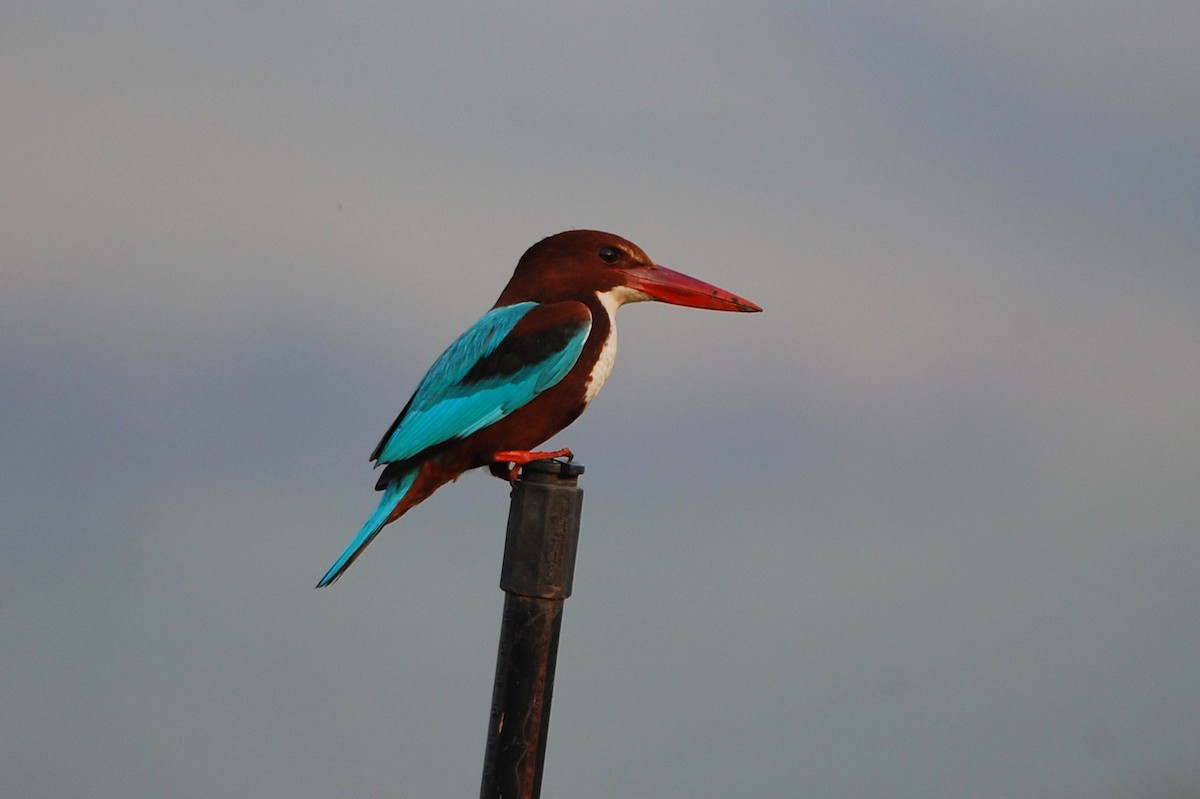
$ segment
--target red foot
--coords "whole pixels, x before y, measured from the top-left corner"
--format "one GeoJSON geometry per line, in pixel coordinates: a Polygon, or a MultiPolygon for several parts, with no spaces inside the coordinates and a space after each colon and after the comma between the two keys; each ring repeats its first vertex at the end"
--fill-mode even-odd
{"type": "Polygon", "coordinates": [[[522,466],[533,461],[563,457],[572,460],[574,455],[568,447],[553,451],[536,451],[514,450],[496,452],[491,458],[490,470],[495,476],[503,478],[515,485],[519,478],[522,466]],[[505,463],[512,463],[513,467],[504,467],[505,463]]]}

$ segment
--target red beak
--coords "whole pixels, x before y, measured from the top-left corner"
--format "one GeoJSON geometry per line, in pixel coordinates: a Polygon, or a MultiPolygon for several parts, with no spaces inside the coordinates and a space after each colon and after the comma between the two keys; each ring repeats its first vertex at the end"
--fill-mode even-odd
{"type": "Polygon", "coordinates": [[[656,300],[677,305],[714,310],[746,312],[761,312],[761,307],[720,288],[686,275],[658,265],[640,267],[626,271],[626,285],[648,295],[656,300]]]}

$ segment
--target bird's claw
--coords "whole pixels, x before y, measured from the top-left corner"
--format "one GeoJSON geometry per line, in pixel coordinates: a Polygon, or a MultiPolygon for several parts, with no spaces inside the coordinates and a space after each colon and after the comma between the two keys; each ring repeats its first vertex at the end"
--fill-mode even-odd
{"type": "Polygon", "coordinates": [[[574,456],[572,451],[567,447],[552,451],[541,451],[509,450],[497,452],[492,456],[491,470],[494,475],[508,480],[514,487],[519,482],[522,467],[529,463],[539,460],[566,458],[568,462],[572,461],[574,456]],[[512,463],[511,467],[504,467],[508,463],[512,463]]]}

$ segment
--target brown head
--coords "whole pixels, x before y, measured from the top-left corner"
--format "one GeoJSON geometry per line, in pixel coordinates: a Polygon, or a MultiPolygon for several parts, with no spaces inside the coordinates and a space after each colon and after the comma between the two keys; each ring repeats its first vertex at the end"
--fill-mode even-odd
{"type": "Polygon", "coordinates": [[[760,307],[723,289],[653,263],[640,247],[617,235],[591,230],[571,230],[548,237],[529,248],[521,258],[512,277],[497,302],[497,307],[524,301],[534,301],[543,303],[582,299],[592,293],[610,301],[613,307],[630,302],[654,300],[679,305],[725,311],[758,312],[760,307]]]}

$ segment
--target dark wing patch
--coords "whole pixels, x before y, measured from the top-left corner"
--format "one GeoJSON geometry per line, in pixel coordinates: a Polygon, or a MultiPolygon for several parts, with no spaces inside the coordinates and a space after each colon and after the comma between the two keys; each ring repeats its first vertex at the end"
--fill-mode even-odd
{"type": "Polygon", "coordinates": [[[565,349],[569,344],[590,321],[590,312],[580,303],[562,303],[555,306],[543,306],[548,311],[536,318],[536,327],[522,320],[491,354],[479,360],[464,376],[461,381],[463,385],[512,376],[525,367],[542,362],[565,349]]]}

